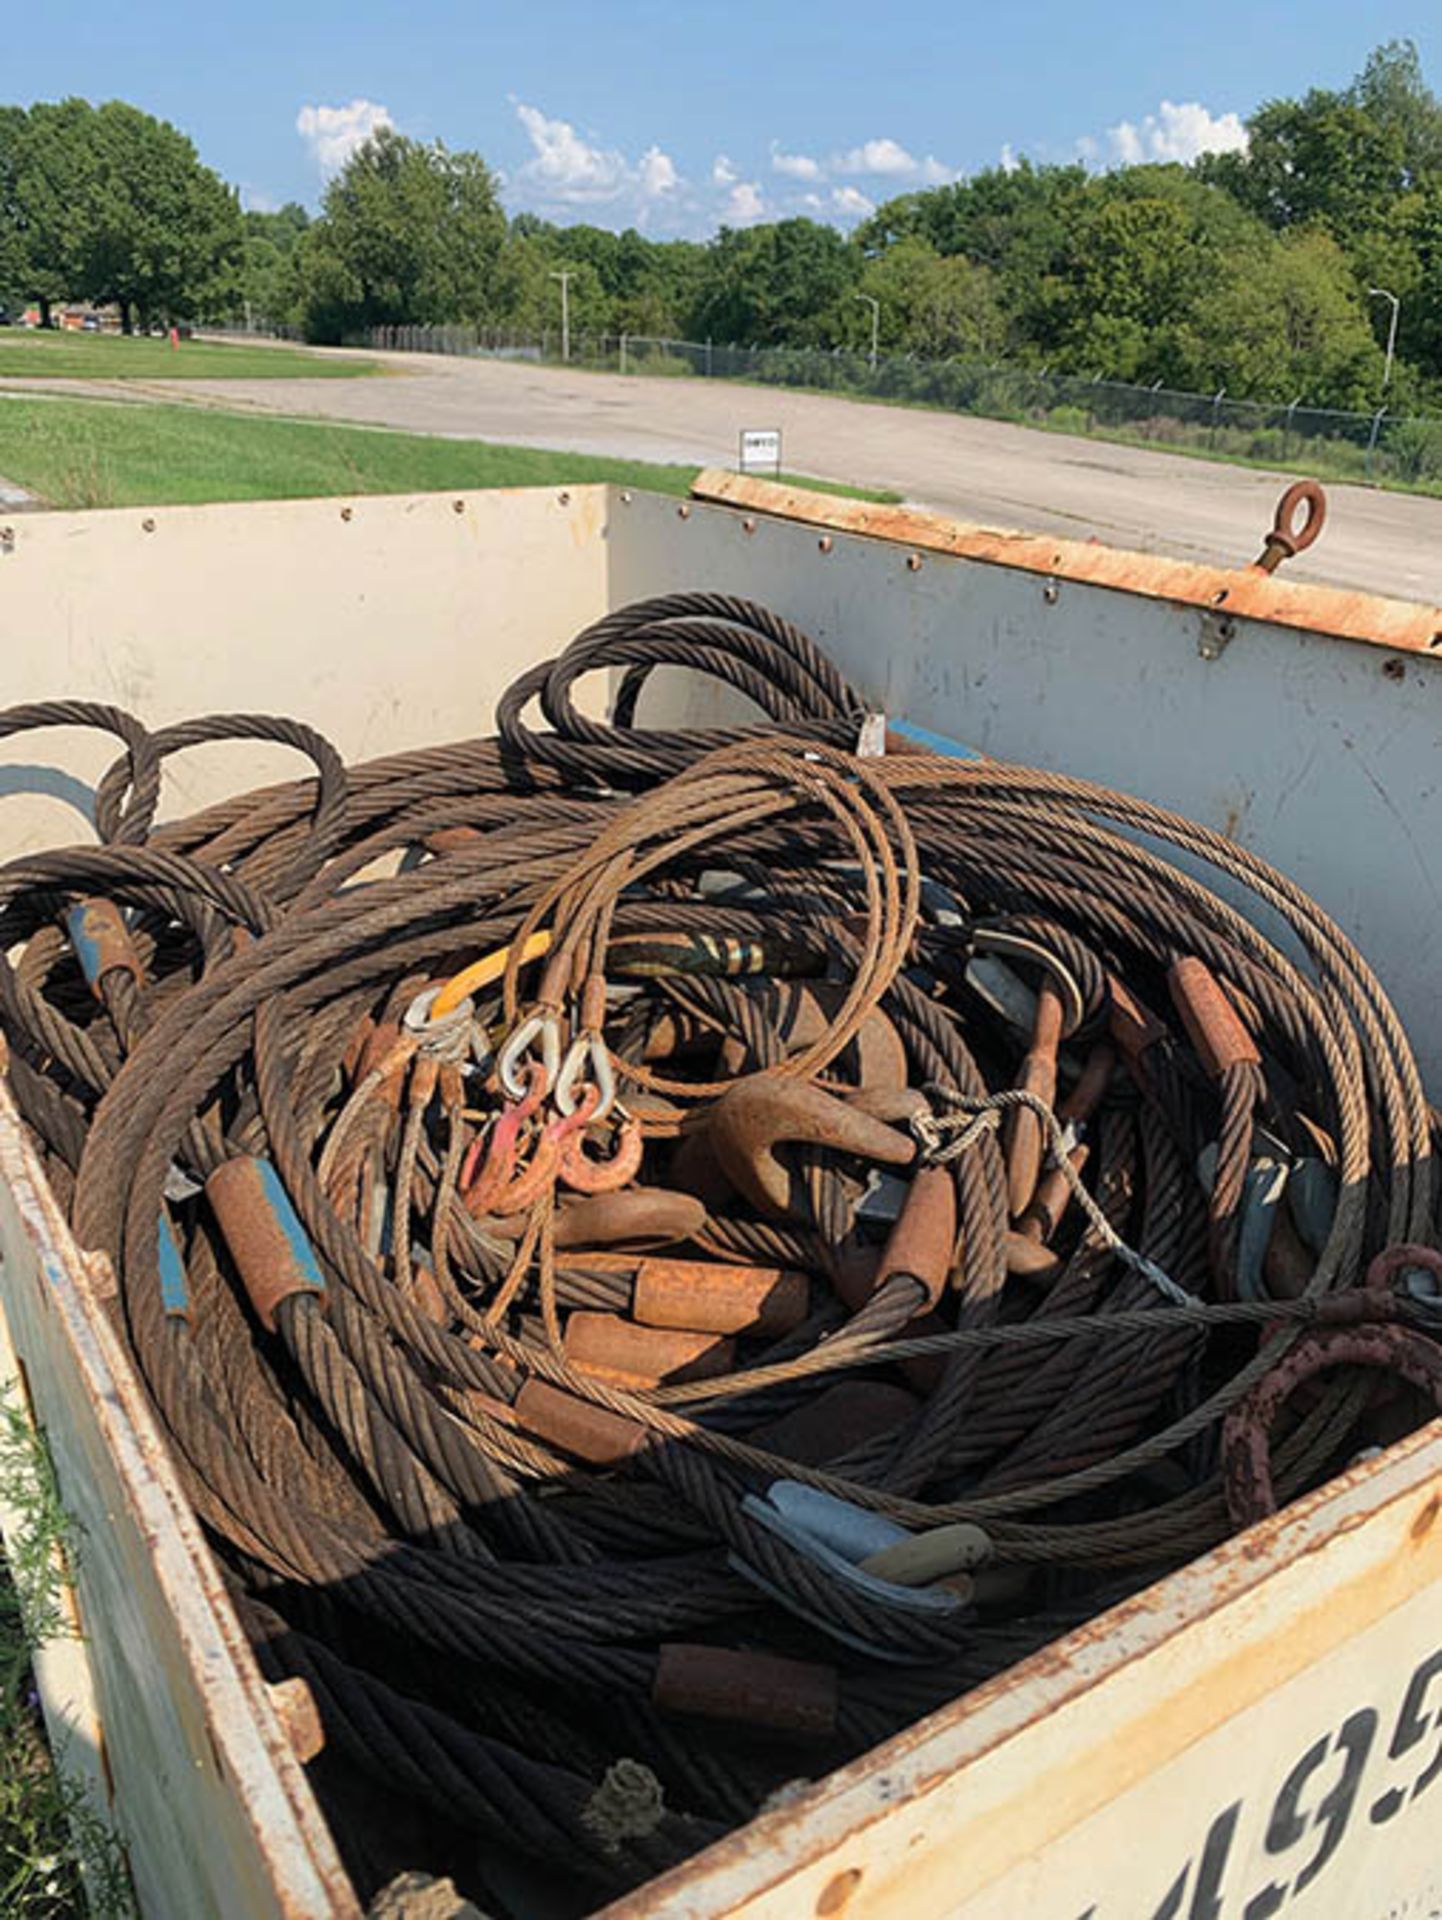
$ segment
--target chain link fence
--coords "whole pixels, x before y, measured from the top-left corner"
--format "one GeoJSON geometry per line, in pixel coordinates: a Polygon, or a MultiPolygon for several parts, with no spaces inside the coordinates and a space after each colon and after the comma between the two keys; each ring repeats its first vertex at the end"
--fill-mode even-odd
{"type": "Polygon", "coordinates": [[[1285,406],[1144,386],[1014,366],[799,347],[752,347],[641,336],[571,333],[564,347],[559,329],[528,333],[449,325],[375,328],[354,343],[380,350],[506,358],[647,376],[717,378],[875,398],[1164,448],[1187,449],[1279,466],[1310,464],[1334,478],[1442,487],[1442,419],[1307,407],[1299,397],[1285,406]]]}

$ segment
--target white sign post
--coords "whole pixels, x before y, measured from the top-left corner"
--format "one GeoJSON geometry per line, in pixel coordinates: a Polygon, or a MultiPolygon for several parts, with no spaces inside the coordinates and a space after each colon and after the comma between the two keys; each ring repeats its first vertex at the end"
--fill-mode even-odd
{"type": "Polygon", "coordinates": [[[743,429],[740,433],[738,470],[743,474],[760,473],[781,474],[782,438],[780,429],[743,429]]]}

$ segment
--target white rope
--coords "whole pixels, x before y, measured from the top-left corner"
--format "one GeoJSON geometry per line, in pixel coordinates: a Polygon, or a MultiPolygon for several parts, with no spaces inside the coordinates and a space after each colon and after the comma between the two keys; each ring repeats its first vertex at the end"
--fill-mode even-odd
{"type": "Polygon", "coordinates": [[[990,1096],[969,1096],[933,1086],[927,1093],[933,1103],[945,1102],[949,1111],[917,1113],[909,1123],[926,1162],[947,1165],[975,1146],[985,1134],[997,1132],[1007,1111],[1023,1107],[1034,1113],[1044,1129],[1050,1150],[1048,1165],[1061,1166],[1071,1192],[1101,1243],[1175,1305],[1191,1305],[1194,1298],[1159,1266],[1122,1241],[1071,1163],[1070,1153],[1076,1139],[1070,1128],[1064,1130],[1047,1103],[1037,1095],[1021,1089],[1008,1089],[990,1096]]]}

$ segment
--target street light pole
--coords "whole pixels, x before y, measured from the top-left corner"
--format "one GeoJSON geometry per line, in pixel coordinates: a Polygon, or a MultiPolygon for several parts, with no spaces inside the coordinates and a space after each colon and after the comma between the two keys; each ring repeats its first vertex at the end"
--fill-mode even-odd
{"type": "Polygon", "coordinates": [[[1382,386],[1384,392],[1388,386],[1394,359],[1400,309],[1400,300],[1396,294],[1388,290],[1376,287],[1368,288],[1369,296],[1385,298],[1391,305],[1391,316],[1389,328],[1382,386]]]}
{"type": "Polygon", "coordinates": [[[879,301],[876,297],[857,291],[853,296],[871,307],[871,343],[869,361],[872,372],[876,370],[878,355],[879,313],[879,301]]]}
{"type": "Polygon", "coordinates": [[[569,281],[572,276],[572,270],[552,270],[549,277],[560,282],[561,292],[562,336],[562,362],[569,362],[569,312],[568,293],[569,281]]]}

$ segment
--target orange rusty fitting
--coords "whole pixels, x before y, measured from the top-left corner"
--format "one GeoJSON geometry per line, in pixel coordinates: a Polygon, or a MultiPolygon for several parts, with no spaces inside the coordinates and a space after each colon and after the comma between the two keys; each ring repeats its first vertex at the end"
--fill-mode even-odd
{"type": "Polygon", "coordinates": [[[690,1715],[784,1733],[826,1737],[835,1733],[838,1708],[838,1683],[834,1668],[765,1653],[693,1644],[670,1643],[660,1646],[651,1694],[653,1706],[664,1712],[690,1715]]]}
{"type": "Polygon", "coordinates": [[[1163,1021],[1146,1008],[1118,976],[1109,974],[1109,1031],[1111,1037],[1131,1067],[1136,1070],[1146,1051],[1154,1044],[1167,1036],[1168,1030],[1163,1021]]]}
{"type": "MultiPolygon", "coordinates": [[[[1035,1019],[1030,1046],[1023,1059],[1016,1087],[1039,1098],[1051,1109],[1055,1099],[1058,1055],[1064,1016],[1064,1004],[1055,984],[1047,976],[1038,988],[1035,1019]]],[[[1045,1139],[1041,1117],[1023,1106],[1008,1113],[1006,1158],[1009,1211],[1014,1219],[1025,1210],[1035,1190],[1042,1163],[1045,1139]]]]}
{"type": "Polygon", "coordinates": [[[718,1162],[729,1180],[750,1203],[773,1218],[788,1216],[791,1176],[776,1156],[776,1147],[786,1142],[816,1145],[893,1165],[909,1165],[916,1154],[912,1138],[852,1107],[810,1083],[764,1072],[737,1080],[710,1109],[708,1131],[718,1162]]]}
{"type": "Polygon", "coordinates": [[[1222,986],[1201,960],[1191,956],[1178,960],[1168,972],[1168,987],[1195,1051],[1211,1078],[1218,1079],[1234,1064],[1258,1064],[1261,1056],[1222,986]]]}
{"type": "Polygon", "coordinates": [[[582,1197],[559,1208],[555,1220],[555,1246],[560,1249],[630,1245],[640,1248],[662,1247],[693,1238],[705,1228],[709,1216],[703,1203],[691,1195],[653,1188],[632,1187],[614,1192],[582,1197]]]}
{"type": "Polygon", "coordinates": [[[410,1304],[427,1319],[442,1327],[449,1326],[452,1316],[434,1272],[428,1266],[416,1263],[412,1271],[412,1284],[409,1297],[410,1304]]]}
{"type": "Polygon", "coordinates": [[[104,898],[90,898],[74,904],[66,913],[66,929],[71,945],[88,985],[97,998],[101,998],[103,981],[109,973],[117,971],[128,973],[138,986],[142,981],[143,970],[123,915],[113,902],[104,898]]]}
{"type": "Polygon", "coordinates": [[[1076,1081],[1057,1109],[1058,1118],[1063,1122],[1081,1123],[1089,1120],[1105,1095],[1116,1065],[1116,1051],[1108,1041],[1100,1041],[1091,1050],[1076,1081]]]}
{"type": "Polygon", "coordinates": [[[424,844],[431,853],[438,856],[461,851],[479,843],[483,837],[479,829],[464,824],[435,830],[426,837],[424,844]]]}
{"type": "Polygon", "coordinates": [[[632,1311],[636,1320],[650,1327],[720,1334],[750,1333],[773,1336],[791,1332],[807,1315],[809,1288],[806,1274],[796,1271],[689,1260],[648,1258],[640,1263],[633,1288],[632,1311]]]}
{"type": "Polygon", "coordinates": [[[1315,480],[1305,479],[1289,485],[1279,500],[1271,528],[1265,538],[1263,551],[1252,564],[1253,568],[1271,574],[1284,561],[1309,548],[1320,535],[1326,520],[1327,504],[1323,488],[1315,480]],[[1305,508],[1306,516],[1300,527],[1296,524],[1299,511],[1305,508]]]}
{"type": "MultiPolygon", "coordinates": [[[[379,1070],[395,1051],[402,1038],[402,1027],[394,1020],[377,1020],[358,1056],[355,1071],[355,1084],[360,1084],[373,1072],[379,1070]]],[[[397,1060],[376,1089],[376,1097],[395,1110],[399,1109],[403,1081],[408,1061],[408,1056],[397,1060]]]]}
{"type": "Polygon", "coordinates": [[[562,1339],[566,1360],[588,1374],[625,1388],[645,1388],[712,1378],[729,1372],[734,1364],[734,1341],[707,1334],[639,1327],[618,1314],[581,1310],[571,1313],[562,1339]]]}
{"type": "Polygon", "coordinates": [[[1008,1274],[1039,1283],[1051,1281],[1058,1277],[1063,1270],[1064,1262],[1038,1239],[1014,1230],[1008,1230],[1005,1236],[1005,1261],[1008,1274]]]}
{"type": "Polygon", "coordinates": [[[554,1387],[534,1377],[521,1387],[511,1409],[517,1421],[531,1435],[595,1466],[616,1466],[630,1459],[647,1444],[648,1430],[638,1423],[554,1387]]]}
{"type": "Polygon", "coordinates": [[[1079,1176],[1089,1156],[1089,1147],[1080,1143],[1067,1157],[1067,1167],[1053,1165],[1039,1180],[1030,1203],[1018,1221],[1018,1232],[1026,1238],[1044,1242],[1051,1240],[1072,1199],[1072,1186],[1066,1169],[1079,1176]]]}
{"type": "Polygon", "coordinates": [[[606,1011],[607,982],[604,975],[593,973],[587,977],[581,993],[580,1004],[580,1027],[582,1031],[599,1034],[604,1024],[606,1011]]]}
{"type": "Polygon", "coordinates": [[[896,1432],[919,1411],[921,1400],[902,1387],[883,1381],[840,1381],[791,1412],[753,1430],[746,1436],[749,1444],[801,1465],[820,1465],[839,1458],[887,1434],[896,1432]]]}
{"type": "Polygon", "coordinates": [[[892,1227],[878,1264],[874,1293],[896,1276],[905,1275],[915,1280],[923,1290],[926,1309],[935,1308],[943,1293],[952,1267],[957,1235],[955,1188],[950,1169],[940,1166],[925,1166],[914,1175],[901,1212],[892,1227]]]}
{"type": "Polygon", "coordinates": [[[206,1179],[205,1192],[245,1289],[264,1328],[274,1333],[276,1310],[285,1299],[304,1293],[323,1299],[327,1285],[307,1235],[275,1168],[266,1160],[245,1156],[224,1162],[206,1179]]]}

